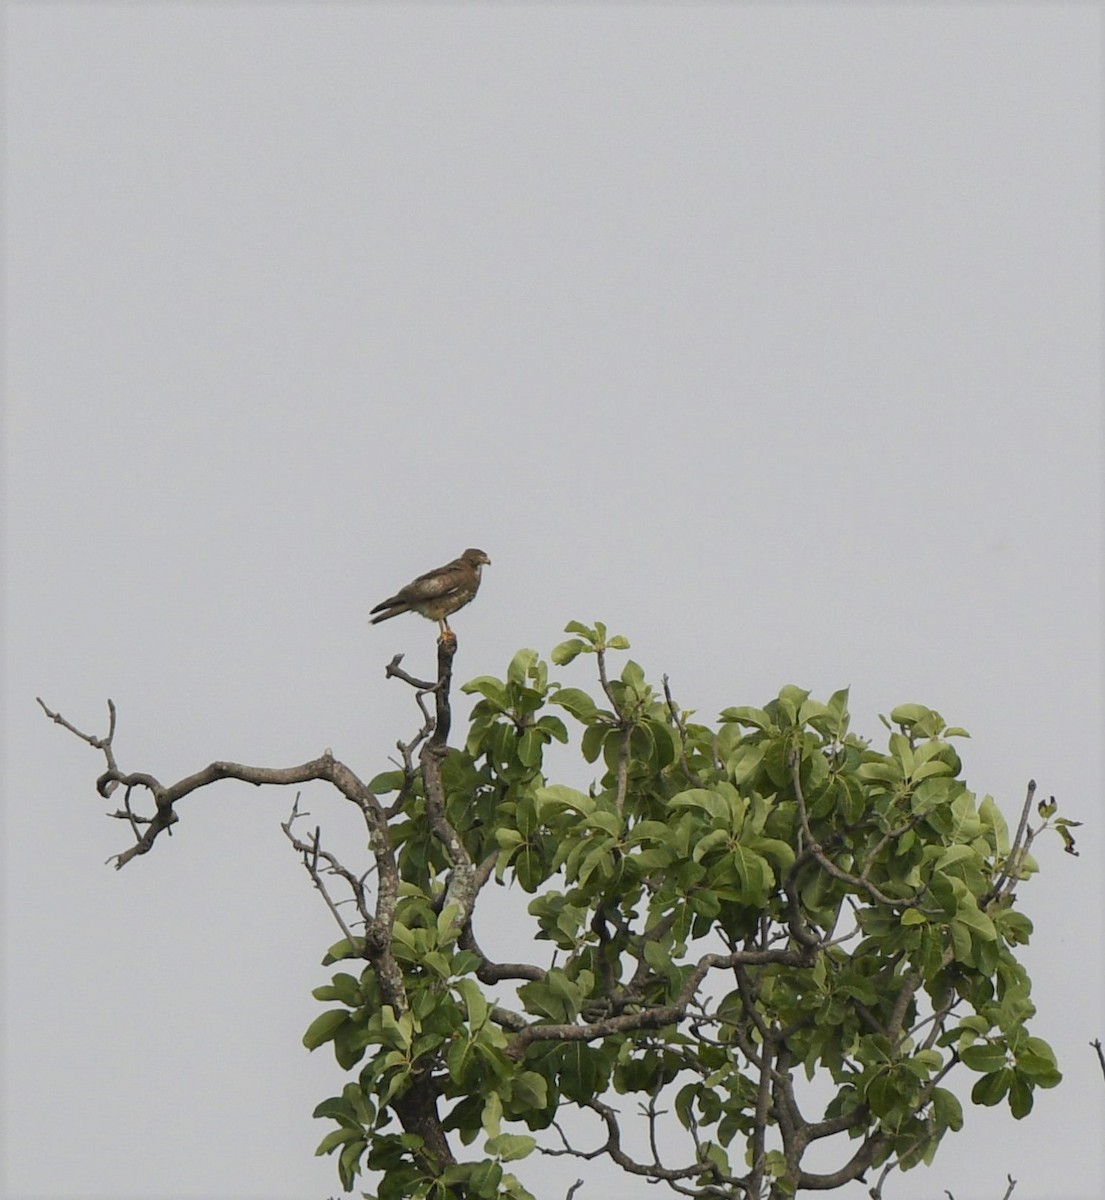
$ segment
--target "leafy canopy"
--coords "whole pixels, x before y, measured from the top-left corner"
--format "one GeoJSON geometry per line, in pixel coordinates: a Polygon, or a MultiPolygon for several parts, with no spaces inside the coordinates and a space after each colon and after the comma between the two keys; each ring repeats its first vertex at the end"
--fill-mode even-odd
{"type": "Polygon", "coordinates": [[[599,1147],[624,1169],[701,1196],[774,1196],[844,1184],[871,1166],[929,1163],[945,1133],[962,1127],[962,1108],[946,1077],[961,1066],[975,1104],[1006,1104],[1017,1119],[1031,1111],[1035,1089],[1061,1080],[1052,1050],[1029,1032],[1030,981],[1016,954],[1033,932],[1013,889],[1038,868],[988,795],[979,801],[964,783],[954,740],[967,735],[927,707],[907,703],[890,713],[888,745],[880,751],[850,731],[846,689],[821,702],[790,685],[763,707],[727,707],[716,729],[692,719],[631,660],[611,675],[607,658],[628,642],[574,622],[550,658],[557,668],[585,657],[598,668],[592,692],[550,680],[550,665],[530,649],[515,654],[503,679],[482,675],[462,689],[477,696],[464,744],[379,776],[369,785],[377,797],[395,795],[385,833],[400,879],[385,949],[358,936],[333,946],[324,962],[343,966],[315,996],[329,1005],[303,1038],[310,1049],[330,1042],[340,1067],[357,1075],[314,1114],[337,1122],[318,1153],[337,1152],[341,1181],[349,1189],[360,1171],[375,1172],[378,1197],[530,1197],[508,1165],[541,1147],[565,1155],[599,1147]],[[519,963],[496,963],[483,953],[476,933],[508,896],[529,897],[519,925],[519,963]],[[396,1115],[398,1100],[420,1086],[458,1154],[443,1155],[396,1115]],[[638,1108],[655,1138],[665,1109],[687,1134],[674,1145],[672,1120],[662,1131],[663,1152],[633,1160],[621,1144],[621,1122],[638,1108]],[[553,743],[574,744],[597,777],[586,790],[548,781],[543,763],[553,743]],[[586,1110],[597,1132],[584,1147],[571,1145],[552,1125],[567,1106],[586,1110]],[[839,1145],[837,1172],[816,1176],[803,1162],[811,1144],[839,1145]],[[830,1083],[814,1110],[804,1079],[830,1083]]]}

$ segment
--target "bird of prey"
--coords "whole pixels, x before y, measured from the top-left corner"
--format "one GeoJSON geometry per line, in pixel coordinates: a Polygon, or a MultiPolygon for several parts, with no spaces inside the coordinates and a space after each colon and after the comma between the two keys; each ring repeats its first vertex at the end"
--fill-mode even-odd
{"type": "Polygon", "coordinates": [[[448,624],[447,617],[469,603],[476,595],[480,582],[482,565],[490,565],[491,560],[482,550],[470,548],[450,563],[421,575],[404,587],[393,596],[374,607],[371,623],[378,623],[405,612],[416,612],[428,619],[437,621],[442,638],[454,636],[448,624]]]}

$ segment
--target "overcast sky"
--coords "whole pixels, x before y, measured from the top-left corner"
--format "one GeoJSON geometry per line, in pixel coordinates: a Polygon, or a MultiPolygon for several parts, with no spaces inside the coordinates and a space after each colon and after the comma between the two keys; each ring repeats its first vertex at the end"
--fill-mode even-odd
{"type": "MultiPolygon", "coordinates": [[[[292,796],[227,784],[187,800],[175,835],[118,874],[103,863],[129,841],[92,788],[103,758],[43,718],[36,695],[91,732],[105,732],[107,696],[119,705],[118,762],[172,780],[217,758],[290,766],[330,748],[368,779],[417,726],[408,691],[382,674],[397,650],[416,673],[431,670],[435,629],[415,616],[370,628],[367,610],[414,575],[476,545],[492,557],[478,601],[456,617],[459,677],[501,672],[517,647],[551,648],[568,619],[604,620],[706,720],[727,704],[762,703],[790,681],[821,695],[851,684],[855,727],[878,740],[878,714],[905,700],[931,704],[974,735],[962,749],[969,783],[1015,818],[1029,776],[1083,826],[1076,860],[1051,839],[1037,846],[1043,874],[1019,892],[1037,932],[1027,957],[1039,1012],[1032,1029],[1055,1046],[1067,1079],[1020,1125],[1005,1110],[971,1110],[934,1165],[889,1183],[886,1200],[996,1200],[1014,1176],[1017,1200],[1101,1197],[1104,1083],[1088,1042],[1103,1035],[1101,592],[1101,13],[1097,4],[512,5],[7,4],[6,14],[4,853],[5,907],[4,1187],[9,1198],[322,1197],[339,1194],[333,1160],[311,1157],[328,1125],[309,1113],[345,1081],[329,1052],[301,1048],[336,928],[280,833],[292,796]]],[[[336,800],[312,791],[308,805],[333,845],[356,852],[358,825],[336,800]]],[[[580,1171],[533,1157],[518,1170],[542,1200],[559,1200],[580,1171]]],[[[576,1200],[631,1200],[640,1185],[594,1167],[576,1200]]],[[[588,687],[581,661],[555,675],[588,687]]]]}

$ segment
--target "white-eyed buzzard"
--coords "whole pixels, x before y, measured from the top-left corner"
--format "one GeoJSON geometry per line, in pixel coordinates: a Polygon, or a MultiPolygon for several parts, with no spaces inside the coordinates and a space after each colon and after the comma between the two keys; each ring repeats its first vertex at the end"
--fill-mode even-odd
{"type": "Polygon", "coordinates": [[[371,623],[375,624],[400,614],[413,611],[428,619],[437,621],[442,636],[452,636],[447,617],[474,599],[480,584],[482,565],[490,565],[491,560],[482,550],[470,548],[450,563],[421,575],[388,599],[375,606],[371,623]]]}

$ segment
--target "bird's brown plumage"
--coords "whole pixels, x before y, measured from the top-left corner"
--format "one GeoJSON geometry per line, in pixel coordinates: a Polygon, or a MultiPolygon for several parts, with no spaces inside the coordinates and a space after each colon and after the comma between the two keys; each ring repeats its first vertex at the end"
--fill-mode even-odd
{"type": "Polygon", "coordinates": [[[490,559],[481,549],[467,549],[460,557],[443,566],[419,576],[393,596],[374,607],[371,623],[375,624],[406,612],[415,612],[428,619],[437,621],[442,634],[451,633],[447,618],[474,598],[479,587],[482,565],[490,565],[490,559]]]}

